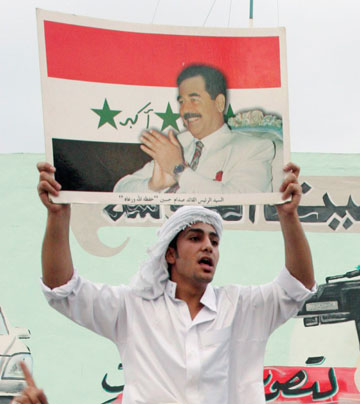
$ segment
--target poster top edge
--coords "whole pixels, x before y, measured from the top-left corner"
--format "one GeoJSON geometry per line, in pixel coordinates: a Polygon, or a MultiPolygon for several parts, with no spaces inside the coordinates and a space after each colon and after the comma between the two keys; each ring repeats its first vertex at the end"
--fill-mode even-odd
{"type": "Polygon", "coordinates": [[[285,27],[243,28],[215,27],[184,26],[176,25],[164,25],[126,22],[78,15],[36,8],[36,13],[38,22],[48,20],[54,22],[84,26],[90,26],[95,28],[115,30],[119,30],[142,33],[151,33],[181,35],[200,35],[245,36],[281,36],[285,35],[285,27]]]}

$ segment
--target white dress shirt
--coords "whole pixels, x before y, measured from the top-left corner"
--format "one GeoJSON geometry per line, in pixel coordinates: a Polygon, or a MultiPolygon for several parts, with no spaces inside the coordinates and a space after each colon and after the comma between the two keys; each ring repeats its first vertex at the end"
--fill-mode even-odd
{"type": "MultiPolygon", "coordinates": [[[[262,139],[240,131],[231,131],[225,123],[221,128],[200,140],[204,145],[197,169],[194,171],[188,166],[180,176],[179,189],[175,192],[191,194],[195,193],[220,194],[272,192],[272,163],[275,151],[273,143],[267,139],[262,139]]],[[[125,176],[117,182],[114,188],[114,192],[153,192],[148,188],[148,183],[152,176],[154,164],[152,160],[133,174],[125,176]]],[[[178,134],[178,139],[182,146],[185,162],[190,163],[194,154],[196,140],[189,131],[178,134]]]]}
{"type": "Polygon", "coordinates": [[[124,368],[125,386],[122,404],[155,404],[168,403],[191,404],[264,404],[263,365],[266,343],[271,332],[299,310],[312,293],[284,269],[273,282],[260,286],[245,286],[233,285],[222,287],[215,287],[209,284],[201,300],[203,307],[192,321],[186,302],[175,298],[176,284],[169,280],[163,294],[156,299],[148,300],[135,295],[130,287],[95,284],[82,278],[76,273],[66,285],[52,290],[43,285],[44,293],[51,306],[77,323],[110,339],[117,345],[124,368]]]}

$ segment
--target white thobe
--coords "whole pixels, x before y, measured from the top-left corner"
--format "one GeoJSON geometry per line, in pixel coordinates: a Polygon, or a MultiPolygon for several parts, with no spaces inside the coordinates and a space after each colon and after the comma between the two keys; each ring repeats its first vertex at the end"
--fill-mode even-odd
{"type": "Polygon", "coordinates": [[[162,296],[152,300],[147,300],[135,295],[130,287],[95,284],[82,278],[76,273],[66,285],[51,290],[43,285],[44,293],[51,306],[77,323],[111,339],[117,346],[123,363],[125,382],[123,404],[153,404],[168,403],[191,404],[264,404],[263,365],[266,343],[271,332],[299,310],[312,293],[284,269],[273,282],[259,286],[245,286],[233,285],[222,287],[213,287],[210,283],[201,299],[203,307],[195,318],[191,319],[187,304],[175,297],[176,284],[169,280],[162,296]]]}

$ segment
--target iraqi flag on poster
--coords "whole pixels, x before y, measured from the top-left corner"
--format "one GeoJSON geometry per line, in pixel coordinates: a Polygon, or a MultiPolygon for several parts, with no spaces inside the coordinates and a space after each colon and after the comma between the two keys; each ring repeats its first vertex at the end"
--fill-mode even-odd
{"type": "MultiPolygon", "coordinates": [[[[166,133],[171,129],[178,133],[184,130],[178,107],[176,78],[185,67],[192,64],[206,64],[219,68],[226,76],[228,91],[228,103],[226,117],[233,117],[237,113],[241,120],[239,126],[249,121],[249,111],[260,110],[264,117],[268,111],[281,119],[284,142],[288,141],[288,120],[285,33],[283,28],[261,29],[220,29],[159,26],[123,23],[37,10],[46,152],[47,160],[54,163],[54,145],[58,142],[84,142],[100,144],[120,143],[125,144],[139,144],[139,136],[144,129],[154,128],[166,133]]],[[[89,200],[85,192],[70,192],[64,191],[58,202],[110,202],[108,193],[93,192],[89,200]]],[[[91,153],[81,159],[92,160],[91,153]]]]}

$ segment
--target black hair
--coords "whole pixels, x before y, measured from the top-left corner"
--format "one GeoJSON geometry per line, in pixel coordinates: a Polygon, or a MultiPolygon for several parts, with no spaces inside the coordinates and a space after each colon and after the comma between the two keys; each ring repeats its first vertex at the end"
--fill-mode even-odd
{"type": "Polygon", "coordinates": [[[214,67],[208,65],[200,64],[194,64],[188,66],[181,72],[177,78],[177,86],[179,87],[182,82],[186,79],[191,78],[196,76],[200,76],[204,79],[205,83],[205,88],[208,93],[213,101],[219,94],[223,94],[226,100],[226,80],[224,75],[221,71],[214,67]]]}
{"type": "MultiPolygon", "coordinates": [[[[176,234],[176,235],[171,241],[169,244],[168,248],[170,248],[170,247],[174,249],[176,254],[177,254],[177,241],[178,237],[181,232],[181,231],[176,234]]],[[[169,275],[170,279],[171,277],[171,264],[167,263],[169,275]]]]}
{"type": "Polygon", "coordinates": [[[169,244],[168,248],[171,247],[176,251],[177,251],[177,241],[178,237],[181,232],[179,232],[172,240],[169,244]]]}

